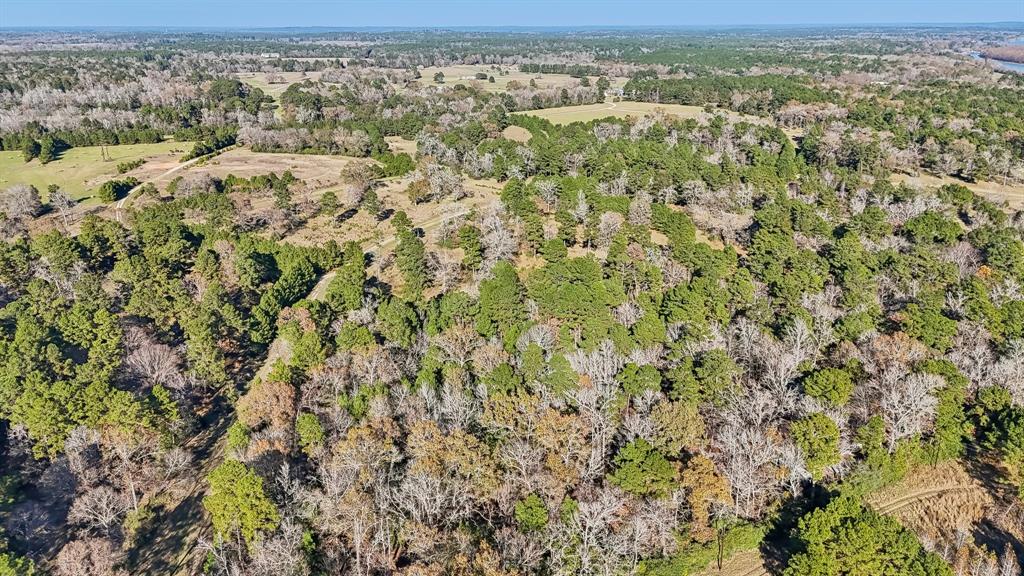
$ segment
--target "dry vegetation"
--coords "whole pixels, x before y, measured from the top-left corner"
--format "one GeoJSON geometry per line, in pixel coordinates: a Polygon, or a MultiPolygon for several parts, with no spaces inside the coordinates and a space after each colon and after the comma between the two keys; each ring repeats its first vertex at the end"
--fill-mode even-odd
{"type": "Polygon", "coordinates": [[[258,88],[276,100],[290,85],[308,80],[318,81],[323,73],[319,71],[310,72],[245,72],[237,74],[238,79],[253,87],[258,88]]]}
{"type": "Polygon", "coordinates": [[[342,156],[330,156],[306,154],[270,153],[259,153],[243,148],[238,148],[219,155],[206,161],[187,168],[185,172],[191,174],[207,174],[222,179],[230,174],[246,178],[273,172],[280,176],[286,171],[291,171],[295,177],[314,189],[321,189],[334,185],[339,181],[342,170],[356,159],[342,156]]]}
{"type": "Polygon", "coordinates": [[[999,31],[867,31],[702,37],[664,33],[482,34],[396,33],[180,38],[156,34],[0,38],[0,400],[0,477],[0,576],[12,557],[61,576],[150,574],[428,576],[676,576],[704,566],[717,549],[736,553],[704,576],[802,576],[859,573],[849,542],[902,576],[1012,576],[1024,554],[1020,483],[1024,471],[1024,211],[1024,164],[1018,83],[966,57],[999,31]],[[170,135],[179,142],[112,147],[109,163],[90,142],[160,142],[170,135]],[[75,202],[114,177],[139,180],[105,185],[104,202],[75,202]],[[600,73],[601,77],[522,73],[520,68],[600,73]],[[139,158],[147,161],[115,176],[116,163],[139,158]]]}
{"type": "Polygon", "coordinates": [[[968,469],[962,461],[950,461],[933,466],[922,466],[914,470],[902,481],[867,497],[867,502],[884,514],[891,515],[913,531],[924,541],[929,543],[955,566],[992,554],[1000,555],[1008,546],[1019,554],[1024,553],[1024,516],[1019,504],[998,485],[998,477],[991,463],[970,461],[968,469]]]}
{"type": "MultiPolygon", "coordinates": [[[[455,202],[434,202],[412,203],[405,192],[410,182],[407,177],[382,181],[376,190],[382,204],[396,211],[405,211],[413,222],[428,232],[441,223],[446,214],[456,212],[465,213],[496,200],[501,188],[497,181],[465,179],[464,186],[470,193],[465,199],[455,202]]],[[[303,246],[318,246],[329,240],[343,241],[356,240],[367,246],[382,244],[387,248],[393,248],[393,242],[389,242],[393,233],[390,223],[379,221],[362,210],[349,218],[334,216],[316,216],[284,238],[285,242],[303,246]]],[[[329,190],[325,189],[313,193],[312,199],[317,199],[329,190]]],[[[431,246],[436,248],[436,243],[431,246]]]]}
{"type": "Polygon", "coordinates": [[[700,118],[707,115],[703,107],[668,104],[661,104],[641,102],[618,101],[612,102],[536,110],[523,113],[532,115],[549,120],[556,124],[568,124],[574,122],[584,122],[609,117],[625,118],[630,117],[638,118],[646,115],[662,113],[682,118],[700,118]]]}

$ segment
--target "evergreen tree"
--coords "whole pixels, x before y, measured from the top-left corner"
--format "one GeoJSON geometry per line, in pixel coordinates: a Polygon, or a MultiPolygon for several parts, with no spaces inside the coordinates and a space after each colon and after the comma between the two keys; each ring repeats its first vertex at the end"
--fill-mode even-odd
{"type": "Polygon", "coordinates": [[[343,264],[336,272],[327,289],[326,300],[335,310],[344,311],[356,310],[362,306],[363,288],[366,281],[364,254],[357,242],[347,242],[344,247],[343,264]]]}
{"type": "Polygon", "coordinates": [[[210,492],[203,500],[203,506],[210,513],[214,531],[218,538],[228,541],[238,535],[250,546],[256,539],[259,532],[275,530],[279,521],[278,511],[264,491],[263,480],[256,472],[236,460],[228,459],[211,472],[209,478],[210,492]]]}
{"type": "Polygon", "coordinates": [[[813,511],[800,520],[796,534],[800,551],[791,558],[783,576],[821,576],[827,574],[850,574],[880,576],[952,576],[952,571],[938,555],[925,551],[915,536],[904,528],[894,519],[882,516],[864,506],[851,497],[839,497],[824,508],[813,511]]]}

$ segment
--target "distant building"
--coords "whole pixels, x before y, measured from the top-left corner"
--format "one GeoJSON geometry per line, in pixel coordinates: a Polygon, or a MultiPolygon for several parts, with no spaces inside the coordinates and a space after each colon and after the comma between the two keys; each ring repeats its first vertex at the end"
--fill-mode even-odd
{"type": "Polygon", "coordinates": [[[268,52],[266,53],[261,53],[260,56],[262,58],[271,59],[278,58],[280,57],[280,53],[276,52],[268,52]]]}

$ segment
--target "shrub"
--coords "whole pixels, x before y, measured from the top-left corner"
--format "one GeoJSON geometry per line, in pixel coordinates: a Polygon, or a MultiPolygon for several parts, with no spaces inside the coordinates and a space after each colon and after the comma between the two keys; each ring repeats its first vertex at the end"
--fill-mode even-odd
{"type": "Polygon", "coordinates": [[[616,469],[609,477],[609,481],[626,491],[639,496],[664,497],[676,486],[676,467],[644,439],[637,439],[621,448],[614,458],[616,469]]]}
{"type": "Polygon", "coordinates": [[[215,534],[219,539],[231,539],[236,532],[240,533],[247,543],[252,544],[260,531],[272,531],[277,527],[279,516],[275,506],[264,491],[262,478],[253,470],[235,460],[226,460],[210,473],[209,480],[210,492],[203,500],[203,505],[210,514],[215,534]]]}
{"type": "Polygon", "coordinates": [[[841,459],[839,448],[840,431],[837,425],[827,416],[821,413],[814,413],[793,423],[791,427],[791,432],[797,444],[805,456],[805,462],[808,470],[816,481],[823,477],[825,468],[839,463],[841,459]]]}
{"type": "Polygon", "coordinates": [[[132,170],[141,166],[146,160],[141,158],[135,160],[123,162],[117,165],[117,172],[120,174],[124,174],[132,170]]]}
{"type": "Polygon", "coordinates": [[[824,574],[854,574],[940,576],[952,576],[951,568],[937,555],[926,551],[913,533],[902,527],[895,519],[883,516],[869,509],[853,498],[841,497],[834,500],[826,507],[809,513],[799,521],[796,537],[801,551],[793,556],[783,576],[808,576],[824,574]]]}
{"type": "Polygon", "coordinates": [[[104,183],[99,189],[97,193],[100,200],[104,202],[113,202],[121,198],[140,183],[135,177],[130,177],[123,180],[111,180],[104,183]]]}
{"type": "Polygon", "coordinates": [[[299,445],[307,455],[312,455],[319,447],[323,445],[325,434],[323,426],[315,414],[309,413],[302,413],[297,417],[295,427],[299,440],[299,445]]]}
{"type": "Polygon", "coordinates": [[[516,502],[514,514],[519,527],[522,532],[534,532],[542,529],[548,524],[548,511],[542,499],[534,493],[530,493],[525,499],[516,502]]]}
{"type": "Polygon", "coordinates": [[[804,392],[812,397],[829,403],[835,406],[841,406],[847,403],[853,391],[854,383],[850,373],[844,370],[835,368],[824,368],[808,376],[803,383],[804,392]]]}

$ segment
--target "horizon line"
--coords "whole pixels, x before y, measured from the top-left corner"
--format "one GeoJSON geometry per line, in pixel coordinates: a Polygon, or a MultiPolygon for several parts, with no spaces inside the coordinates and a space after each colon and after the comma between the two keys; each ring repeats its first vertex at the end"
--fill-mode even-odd
{"type": "Polygon", "coordinates": [[[692,24],[592,24],[580,25],[570,24],[514,25],[472,24],[414,26],[381,24],[377,25],[342,26],[307,25],[265,26],[229,25],[194,25],[190,24],[172,25],[140,24],[108,25],[51,25],[35,24],[0,26],[0,31],[19,30],[299,30],[346,31],[371,30],[396,30],[423,31],[481,29],[506,30],[524,29],[533,30],[558,29],[592,30],[633,29],[643,30],[656,29],[733,28],[826,27],[859,28],[904,26],[909,27],[990,26],[1005,25],[1024,26],[1024,20],[997,20],[991,21],[897,22],[813,22],[767,23],[763,24],[751,23],[726,24],[720,23],[692,24]]]}

